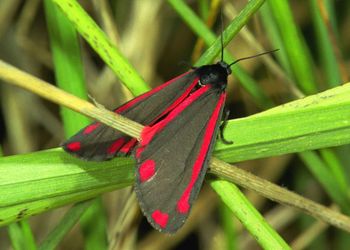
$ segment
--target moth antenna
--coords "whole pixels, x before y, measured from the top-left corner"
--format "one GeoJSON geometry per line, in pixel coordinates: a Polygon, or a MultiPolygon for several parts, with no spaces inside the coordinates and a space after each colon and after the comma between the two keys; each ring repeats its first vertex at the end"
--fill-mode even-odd
{"type": "Polygon", "coordinates": [[[230,67],[234,64],[240,61],[253,58],[261,56],[267,54],[273,53],[279,50],[280,49],[273,49],[275,50],[268,51],[254,55],[253,56],[245,57],[235,60],[235,61],[228,65],[228,67],[230,67]]]}

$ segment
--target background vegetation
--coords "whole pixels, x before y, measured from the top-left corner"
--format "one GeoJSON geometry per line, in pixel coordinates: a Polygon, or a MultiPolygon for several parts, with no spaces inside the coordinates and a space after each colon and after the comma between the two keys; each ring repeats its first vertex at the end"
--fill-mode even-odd
{"type": "MultiPolygon", "coordinates": [[[[47,101],[32,93],[1,83],[0,140],[3,157],[0,163],[0,248],[29,249],[107,249],[158,249],[173,248],[228,249],[287,248],[287,244],[294,249],[347,249],[350,243],[350,229],[344,225],[349,218],[316,205],[309,200],[338,209],[345,215],[350,214],[349,195],[350,87],[344,83],[348,82],[349,24],[349,1],[312,0],[306,1],[269,0],[225,1],[222,8],[218,0],[183,1],[179,0],[91,1],[80,1],[81,7],[75,1],[3,0],[0,4],[0,59],[83,99],[90,95],[98,102],[111,109],[139,94],[187,70],[190,65],[204,65],[219,57],[221,25],[219,15],[223,11],[224,21],[225,61],[230,62],[237,58],[256,54],[263,51],[279,48],[278,52],[273,55],[243,62],[233,67],[233,76],[229,80],[227,105],[232,113],[225,134],[236,143],[228,147],[218,142],[215,155],[223,160],[255,174],[263,179],[258,179],[221,162],[214,159],[210,176],[183,229],[170,238],[152,230],[141,214],[131,188],[133,181],[133,161],[127,157],[100,164],[82,162],[64,154],[58,147],[60,143],[90,121],[86,117],[47,101]],[[225,181],[217,180],[218,176],[232,181],[244,187],[244,197],[237,187],[225,181]],[[296,100],[301,100],[271,109],[273,106],[296,100]],[[293,191],[308,199],[289,193],[286,189],[293,191]],[[271,181],[285,188],[272,186],[271,181]],[[92,200],[76,203],[97,196],[92,200]],[[322,218],[326,223],[313,219],[322,218]]],[[[5,80],[12,77],[20,81],[20,77],[0,63],[0,77],[5,80]]]]}

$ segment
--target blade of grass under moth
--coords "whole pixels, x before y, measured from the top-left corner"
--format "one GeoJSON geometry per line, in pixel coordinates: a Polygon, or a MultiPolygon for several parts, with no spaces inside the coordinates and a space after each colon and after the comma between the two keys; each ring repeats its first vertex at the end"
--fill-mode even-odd
{"type": "Polygon", "coordinates": [[[0,224],[7,224],[11,221],[16,221],[34,214],[41,213],[52,208],[79,201],[86,200],[104,192],[127,186],[132,184],[134,178],[131,166],[132,160],[125,158],[119,158],[115,160],[103,163],[87,162],[76,159],[56,149],[20,156],[2,157],[0,165],[0,172],[5,172],[11,179],[4,178],[0,177],[1,188],[0,215],[0,224]]]}
{"type": "Polygon", "coordinates": [[[225,203],[241,222],[245,227],[257,241],[264,249],[290,249],[286,242],[282,239],[278,233],[276,233],[249,201],[247,199],[237,187],[231,183],[223,180],[216,180],[210,182],[212,187],[218,193],[221,198],[225,203]]]}

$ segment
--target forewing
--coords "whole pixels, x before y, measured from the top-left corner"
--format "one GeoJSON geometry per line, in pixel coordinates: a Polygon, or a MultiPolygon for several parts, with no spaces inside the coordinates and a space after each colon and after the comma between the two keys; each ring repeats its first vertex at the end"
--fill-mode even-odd
{"type": "MultiPolygon", "coordinates": [[[[137,97],[116,109],[115,112],[135,121],[145,125],[151,125],[161,117],[166,114],[185,99],[197,84],[198,80],[194,71],[190,71],[161,85],[154,89],[144,94],[137,97]]],[[[117,154],[122,155],[128,154],[134,147],[137,143],[137,141],[110,127],[98,122],[94,122],[80,131],[75,135],[62,144],[64,150],[82,159],[100,161],[111,159],[117,154]]]]}
{"type": "Polygon", "coordinates": [[[188,216],[192,205],[198,194],[208,166],[208,162],[216,139],[216,135],[220,122],[226,94],[207,85],[197,90],[177,107],[163,120],[151,127],[147,127],[143,130],[141,145],[136,149],[135,156],[137,160],[136,185],[135,189],[142,211],[153,226],[160,231],[168,233],[174,233],[181,227],[188,216]]]}

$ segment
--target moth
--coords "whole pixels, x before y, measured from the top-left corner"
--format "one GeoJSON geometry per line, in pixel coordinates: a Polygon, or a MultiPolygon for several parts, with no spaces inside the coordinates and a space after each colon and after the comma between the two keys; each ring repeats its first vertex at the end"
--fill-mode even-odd
{"type": "Polygon", "coordinates": [[[195,68],[163,84],[148,92],[137,97],[114,110],[115,112],[139,123],[145,125],[139,141],[99,122],[95,122],[84,128],[64,143],[62,148],[67,152],[84,160],[95,161],[105,161],[115,157],[133,154],[137,162],[135,190],[142,212],[154,228],[165,233],[174,233],[184,224],[199,193],[208,167],[208,163],[215,144],[220,127],[222,132],[227,115],[223,117],[226,95],[227,79],[231,72],[230,66],[239,61],[273,52],[269,51],[254,56],[242,58],[230,64],[224,63],[223,58],[218,63],[195,68]]]}

